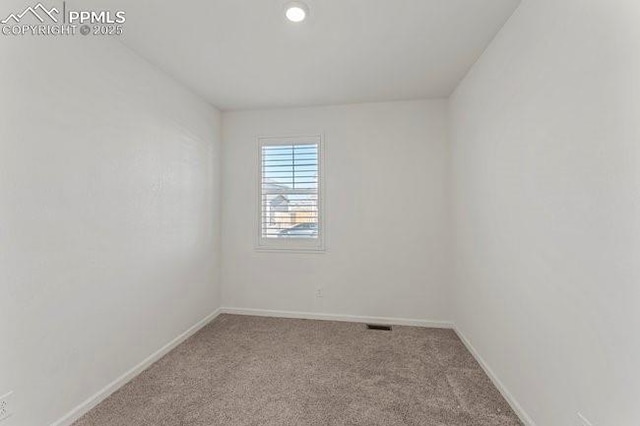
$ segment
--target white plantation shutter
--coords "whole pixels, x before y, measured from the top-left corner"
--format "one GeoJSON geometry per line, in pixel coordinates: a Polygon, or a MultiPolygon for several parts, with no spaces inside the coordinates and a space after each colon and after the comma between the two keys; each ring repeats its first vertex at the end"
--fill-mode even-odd
{"type": "Polygon", "coordinates": [[[308,249],[317,250],[322,248],[322,202],[321,198],[322,148],[322,141],[320,136],[307,137],[261,138],[259,142],[260,188],[259,229],[259,246],[264,248],[297,249],[308,249]]]}

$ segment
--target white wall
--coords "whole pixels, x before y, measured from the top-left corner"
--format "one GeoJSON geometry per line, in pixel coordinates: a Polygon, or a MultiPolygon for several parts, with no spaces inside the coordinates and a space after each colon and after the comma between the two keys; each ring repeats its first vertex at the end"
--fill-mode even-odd
{"type": "Polygon", "coordinates": [[[218,305],[218,270],[219,113],[115,42],[93,38],[70,40],[25,37],[14,39],[0,39],[2,99],[0,103],[0,382],[0,394],[14,390],[14,414],[6,426],[33,426],[50,424],[213,311],[218,305]]]}
{"type": "Polygon", "coordinates": [[[640,47],[640,5],[637,1],[525,0],[453,96],[451,103],[455,221],[455,321],[535,422],[541,426],[574,426],[578,410],[595,425],[633,426],[640,424],[640,47]]]}
{"type": "Polygon", "coordinates": [[[446,140],[446,101],[416,101],[357,105],[224,113],[223,118],[223,303],[226,307],[437,320],[449,320],[448,301],[448,232],[446,190],[447,145],[446,140]],[[257,179],[256,153],[258,136],[305,134],[314,134],[325,133],[326,151],[326,203],[327,249],[325,254],[265,253],[254,250],[257,179]],[[315,297],[316,288],[322,288],[323,298],[315,297]]]}

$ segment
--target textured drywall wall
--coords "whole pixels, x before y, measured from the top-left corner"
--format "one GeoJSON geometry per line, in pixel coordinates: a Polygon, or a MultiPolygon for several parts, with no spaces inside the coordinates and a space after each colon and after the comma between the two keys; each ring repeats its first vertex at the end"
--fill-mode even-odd
{"type": "Polygon", "coordinates": [[[444,321],[450,319],[447,300],[449,270],[447,196],[446,100],[436,100],[223,113],[224,150],[223,251],[223,305],[229,307],[444,321]],[[325,133],[326,253],[308,254],[261,252],[255,250],[257,174],[257,137],[325,133]],[[317,297],[317,289],[322,290],[322,297],[317,297]]]}
{"type": "Polygon", "coordinates": [[[50,424],[218,308],[219,214],[219,113],[112,39],[27,37],[0,38],[2,100],[0,110],[0,394],[13,390],[13,416],[2,426],[30,426],[50,424]]]}
{"type": "Polygon", "coordinates": [[[640,424],[640,249],[640,19],[640,3],[633,1],[525,0],[457,90],[451,101],[455,254],[454,320],[515,398],[538,426],[562,426],[578,424],[578,411],[595,425],[633,426],[640,424]]]}

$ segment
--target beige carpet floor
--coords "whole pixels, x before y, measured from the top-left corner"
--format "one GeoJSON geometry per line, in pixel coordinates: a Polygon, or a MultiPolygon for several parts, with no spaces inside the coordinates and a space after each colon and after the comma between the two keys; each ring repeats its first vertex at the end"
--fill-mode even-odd
{"type": "Polygon", "coordinates": [[[153,365],[76,422],[75,426],[193,425],[198,426],[227,425],[353,425],[507,426],[521,425],[515,415],[456,335],[450,330],[395,326],[392,331],[367,330],[364,324],[337,322],[222,315],[153,365]]]}

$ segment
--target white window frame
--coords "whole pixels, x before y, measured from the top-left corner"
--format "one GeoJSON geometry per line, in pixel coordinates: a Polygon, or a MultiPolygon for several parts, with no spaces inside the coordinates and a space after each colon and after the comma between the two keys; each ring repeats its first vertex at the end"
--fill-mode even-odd
{"type": "Polygon", "coordinates": [[[257,137],[256,174],[256,222],[255,231],[256,241],[255,245],[257,250],[272,251],[279,251],[320,253],[325,251],[326,231],[325,200],[324,192],[325,160],[325,148],[324,135],[320,134],[284,136],[261,136],[257,137]],[[313,239],[295,238],[262,238],[262,231],[262,150],[263,146],[305,144],[318,143],[318,237],[313,239]]]}

